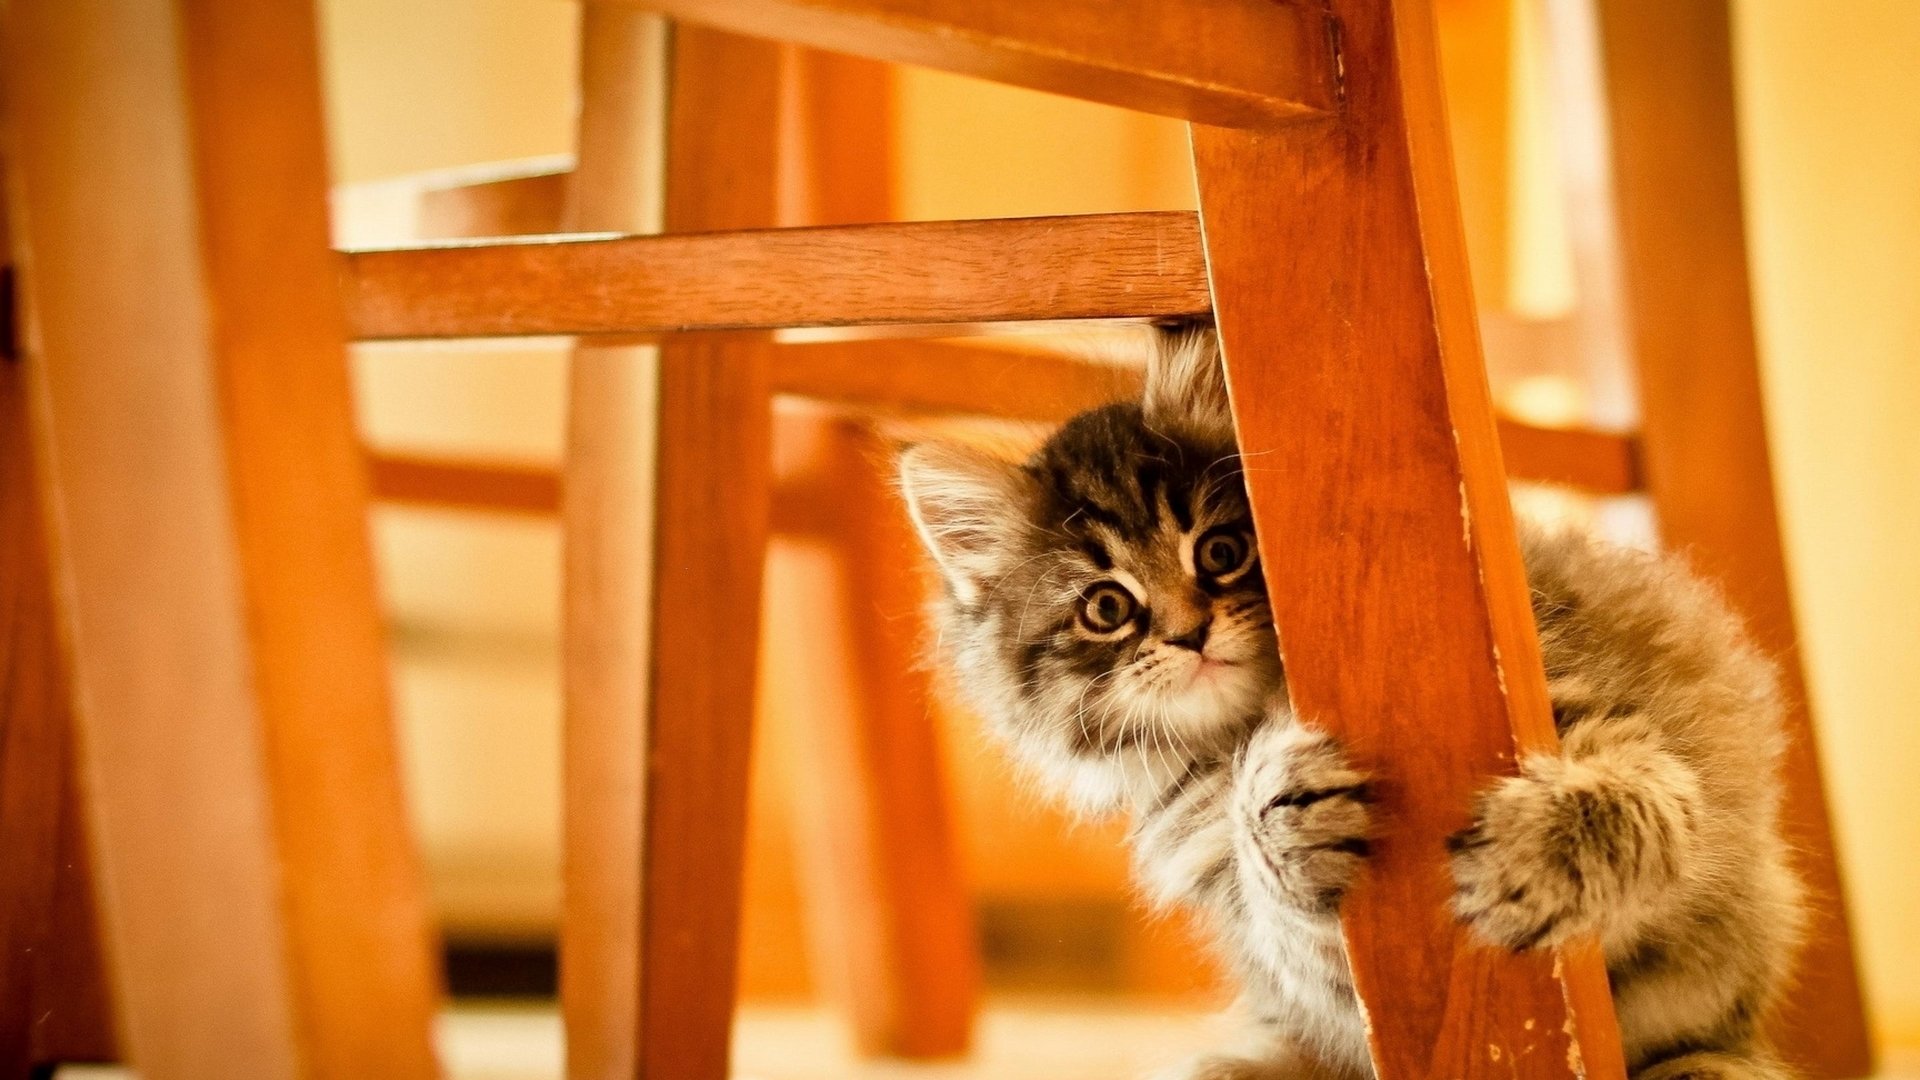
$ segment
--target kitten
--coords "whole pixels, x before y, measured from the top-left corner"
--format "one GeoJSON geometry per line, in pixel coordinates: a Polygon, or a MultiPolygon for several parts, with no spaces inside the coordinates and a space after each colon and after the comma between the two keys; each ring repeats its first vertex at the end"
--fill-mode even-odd
{"type": "MultiPolygon", "coordinates": [[[[1371,1075],[1371,1066],[1337,923],[1338,899],[1369,856],[1369,794],[1364,767],[1290,712],[1213,334],[1191,329],[1160,335],[1141,403],[1117,403],[1074,417],[1018,466],[955,445],[917,444],[900,459],[902,491],[945,585],[936,607],[945,662],[972,703],[1041,783],[1085,812],[1129,811],[1135,876],[1153,906],[1197,909],[1238,977],[1251,1024],[1251,1049],[1195,1061],[1185,1075],[1215,1079],[1371,1075]]],[[[1473,826],[1449,842],[1457,916],[1489,943],[1514,949],[1549,948],[1576,934],[1603,941],[1630,1068],[1637,1079],[1785,1077],[1758,1030],[1786,981],[1801,922],[1800,894],[1778,826],[1781,706],[1773,671],[1714,592],[1674,562],[1523,527],[1522,540],[1562,748],[1483,793],[1473,826]]]]}

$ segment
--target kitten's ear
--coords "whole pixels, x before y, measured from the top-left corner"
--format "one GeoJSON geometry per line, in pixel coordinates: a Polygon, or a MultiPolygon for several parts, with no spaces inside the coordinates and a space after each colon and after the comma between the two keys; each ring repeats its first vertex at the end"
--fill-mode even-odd
{"type": "Polygon", "coordinates": [[[899,458],[899,479],[914,525],[954,595],[963,604],[972,604],[1003,567],[1011,537],[1018,536],[1024,504],[1021,476],[1018,467],[966,446],[929,442],[909,446],[899,458]]]}
{"type": "Polygon", "coordinates": [[[1212,442],[1233,442],[1234,428],[1217,336],[1212,327],[1196,324],[1157,328],[1147,366],[1143,410],[1147,423],[1156,430],[1212,442]]]}

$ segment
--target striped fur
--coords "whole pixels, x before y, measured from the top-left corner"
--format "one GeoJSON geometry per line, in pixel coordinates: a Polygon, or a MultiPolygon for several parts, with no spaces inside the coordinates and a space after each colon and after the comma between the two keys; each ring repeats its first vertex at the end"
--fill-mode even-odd
{"type": "MultiPolygon", "coordinates": [[[[1187,1064],[1181,1075],[1214,1079],[1369,1075],[1364,1035],[1337,928],[1339,897],[1365,865],[1373,819],[1366,770],[1291,715],[1256,557],[1214,576],[1241,549],[1220,537],[1251,527],[1211,335],[1192,332],[1165,338],[1150,367],[1145,403],[1113,405],[1070,421],[1033,457],[1016,467],[957,447],[915,447],[902,459],[902,487],[948,585],[939,607],[943,657],[954,680],[1041,783],[1086,812],[1127,811],[1135,875],[1149,904],[1198,912],[1239,980],[1250,1045],[1187,1064]]],[[[1781,707],[1772,670],[1715,593],[1675,562],[1524,527],[1522,539],[1563,752],[1532,760],[1482,794],[1471,826],[1449,842],[1455,914],[1490,945],[1545,949],[1576,935],[1597,934],[1605,950],[1635,1079],[1783,1077],[1759,1030],[1786,984],[1801,922],[1800,892],[1778,829],[1781,707]]]]}

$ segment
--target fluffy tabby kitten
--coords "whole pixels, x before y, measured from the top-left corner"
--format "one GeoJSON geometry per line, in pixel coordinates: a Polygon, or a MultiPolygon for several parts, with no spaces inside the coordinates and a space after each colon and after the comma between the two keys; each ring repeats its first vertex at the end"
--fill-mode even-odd
{"type": "MultiPolygon", "coordinates": [[[[1212,333],[1191,330],[1161,335],[1142,403],[1113,403],[1073,419],[1017,466],[955,445],[917,444],[901,458],[901,482],[919,531],[942,571],[941,644],[956,683],[1042,783],[1085,811],[1128,810],[1136,877],[1153,905],[1197,908],[1237,974],[1252,1027],[1249,1049],[1195,1061],[1186,1075],[1213,1078],[1368,1076],[1372,1071],[1335,917],[1340,896],[1370,854],[1367,771],[1290,714],[1212,333]]],[[[1514,949],[1548,948],[1573,935],[1597,934],[1604,944],[1629,1062],[1637,1079],[1783,1076],[1757,1029],[1786,980],[1800,924],[1800,896],[1777,825],[1781,710],[1772,670],[1713,591],[1675,564],[1571,536],[1525,530],[1522,536],[1562,748],[1483,793],[1473,826],[1449,842],[1457,915],[1490,943],[1514,949]]]]}

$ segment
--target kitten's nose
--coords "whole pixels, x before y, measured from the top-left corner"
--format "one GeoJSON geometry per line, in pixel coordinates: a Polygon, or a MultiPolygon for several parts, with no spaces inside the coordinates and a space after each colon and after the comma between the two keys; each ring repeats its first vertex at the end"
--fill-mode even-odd
{"type": "Polygon", "coordinates": [[[1212,618],[1212,614],[1203,614],[1191,628],[1177,635],[1169,634],[1165,640],[1171,645],[1190,649],[1196,652],[1202,651],[1208,639],[1212,618]]]}

